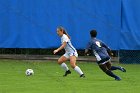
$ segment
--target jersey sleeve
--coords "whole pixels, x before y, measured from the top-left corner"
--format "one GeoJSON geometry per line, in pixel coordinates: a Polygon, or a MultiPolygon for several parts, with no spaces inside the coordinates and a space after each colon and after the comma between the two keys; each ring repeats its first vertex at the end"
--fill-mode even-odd
{"type": "Polygon", "coordinates": [[[110,51],[111,49],[103,42],[102,41],[102,46],[105,48],[110,51]]]}
{"type": "Polygon", "coordinates": [[[62,44],[64,42],[68,42],[69,40],[69,39],[66,35],[62,37],[62,44]]]}
{"type": "Polygon", "coordinates": [[[88,42],[86,48],[86,49],[91,50],[92,44],[91,42],[88,42]]]}

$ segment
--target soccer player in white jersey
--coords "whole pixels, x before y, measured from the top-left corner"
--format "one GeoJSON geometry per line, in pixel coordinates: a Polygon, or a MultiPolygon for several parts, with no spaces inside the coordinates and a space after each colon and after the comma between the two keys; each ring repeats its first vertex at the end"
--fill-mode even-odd
{"type": "Polygon", "coordinates": [[[65,49],[65,54],[61,56],[58,60],[58,64],[62,66],[61,67],[65,70],[65,74],[62,76],[68,76],[66,75],[71,74],[71,72],[68,67],[65,63],[68,59],[70,60],[70,64],[73,69],[77,72],[79,73],[80,77],[85,77],[84,73],[82,71],[76,64],[76,60],[78,56],[78,54],[76,50],[71,43],[70,38],[70,37],[67,33],[63,27],[58,27],[57,30],[57,34],[61,37],[61,41],[62,45],[60,47],[53,51],[54,55],[55,54],[60,51],[60,50],[65,49]]]}

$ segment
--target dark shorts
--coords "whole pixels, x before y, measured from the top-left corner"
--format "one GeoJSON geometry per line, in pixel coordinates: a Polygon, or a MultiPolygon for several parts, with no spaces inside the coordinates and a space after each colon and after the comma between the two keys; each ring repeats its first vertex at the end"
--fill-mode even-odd
{"type": "Polygon", "coordinates": [[[99,61],[97,61],[98,65],[104,64],[108,62],[110,59],[110,57],[106,57],[108,58],[105,58],[99,61]]]}

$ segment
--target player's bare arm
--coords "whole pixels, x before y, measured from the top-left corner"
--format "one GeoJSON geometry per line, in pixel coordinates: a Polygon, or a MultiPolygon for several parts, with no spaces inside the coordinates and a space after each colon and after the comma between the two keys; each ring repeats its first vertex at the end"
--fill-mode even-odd
{"type": "Polygon", "coordinates": [[[67,43],[66,42],[62,42],[64,43],[57,49],[52,52],[55,54],[61,50],[65,48],[63,47],[65,47],[67,43]]]}

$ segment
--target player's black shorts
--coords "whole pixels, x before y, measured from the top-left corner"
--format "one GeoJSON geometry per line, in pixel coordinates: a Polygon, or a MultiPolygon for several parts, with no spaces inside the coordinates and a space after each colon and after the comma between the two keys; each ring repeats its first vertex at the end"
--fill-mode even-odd
{"type": "Polygon", "coordinates": [[[99,64],[103,64],[111,59],[109,58],[111,57],[107,57],[99,61],[96,62],[99,64]]]}

